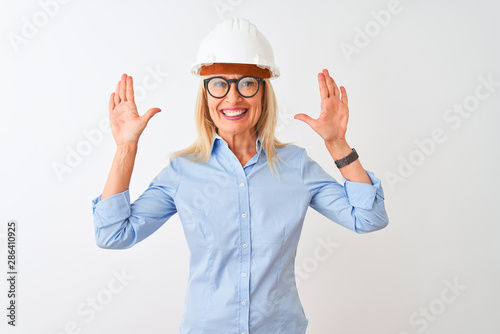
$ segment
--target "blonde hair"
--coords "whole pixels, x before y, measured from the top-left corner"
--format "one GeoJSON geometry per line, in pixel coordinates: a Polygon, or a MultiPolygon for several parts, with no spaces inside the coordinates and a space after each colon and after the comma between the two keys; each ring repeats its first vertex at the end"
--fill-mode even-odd
{"type": "MultiPolygon", "coordinates": [[[[207,92],[203,79],[209,76],[203,76],[200,81],[195,108],[195,118],[198,136],[194,143],[182,150],[173,153],[172,158],[182,156],[199,163],[204,163],[208,161],[210,157],[213,137],[216,132],[216,127],[211,118],[207,102],[207,92]]],[[[269,166],[272,172],[278,174],[278,166],[277,162],[282,160],[277,156],[276,149],[286,145],[289,143],[282,143],[276,139],[274,133],[278,116],[278,111],[276,99],[274,91],[269,79],[264,79],[265,83],[264,86],[263,103],[262,101],[263,108],[259,119],[256,124],[256,132],[260,137],[261,145],[265,152],[269,166]]]]}

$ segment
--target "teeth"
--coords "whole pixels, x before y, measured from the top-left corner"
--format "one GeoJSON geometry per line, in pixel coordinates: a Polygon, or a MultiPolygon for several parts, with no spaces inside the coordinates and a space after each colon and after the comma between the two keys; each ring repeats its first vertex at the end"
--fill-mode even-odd
{"type": "Polygon", "coordinates": [[[226,116],[235,117],[233,116],[238,116],[244,113],[248,109],[242,109],[240,110],[234,110],[230,111],[222,110],[222,111],[226,116]]]}

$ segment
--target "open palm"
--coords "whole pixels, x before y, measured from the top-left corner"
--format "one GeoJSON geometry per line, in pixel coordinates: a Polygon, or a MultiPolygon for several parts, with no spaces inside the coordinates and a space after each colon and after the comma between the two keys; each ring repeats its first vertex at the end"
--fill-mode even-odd
{"type": "Polygon", "coordinates": [[[334,80],[330,76],[327,69],[323,69],[322,73],[318,73],[318,78],[321,100],[321,112],[318,118],[314,119],[306,114],[297,114],[294,118],[305,122],[327,142],[345,138],[347,127],[349,113],[348,106],[348,100],[346,91],[344,87],[338,88],[334,80]]]}
{"type": "Polygon", "coordinates": [[[150,119],[157,113],[161,111],[159,108],[150,108],[145,114],[141,116],[138,113],[134,98],[133,80],[131,76],[127,76],[127,74],[123,74],[116,88],[116,92],[112,93],[109,102],[109,111],[110,127],[115,141],[118,146],[126,144],[136,144],[150,119]]]}

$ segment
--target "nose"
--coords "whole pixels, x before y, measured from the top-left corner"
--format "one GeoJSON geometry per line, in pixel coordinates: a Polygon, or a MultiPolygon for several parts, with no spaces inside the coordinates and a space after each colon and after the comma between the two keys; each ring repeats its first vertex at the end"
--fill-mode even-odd
{"type": "Polygon", "coordinates": [[[231,82],[229,91],[225,97],[225,100],[231,103],[234,103],[239,101],[243,98],[242,97],[237,90],[235,82],[231,82]]]}

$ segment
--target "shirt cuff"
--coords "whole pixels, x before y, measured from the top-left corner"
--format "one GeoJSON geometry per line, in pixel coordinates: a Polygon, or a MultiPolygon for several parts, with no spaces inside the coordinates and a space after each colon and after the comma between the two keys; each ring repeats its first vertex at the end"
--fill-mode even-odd
{"type": "Polygon", "coordinates": [[[375,199],[384,200],[384,196],[382,187],[381,182],[372,172],[365,170],[369,177],[373,185],[367,183],[350,181],[342,177],[344,182],[344,190],[350,204],[355,207],[368,210],[372,209],[375,199]]]}
{"type": "Polygon", "coordinates": [[[131,212],[130,209],[130,200],[129,189],[113,195],[101,200],[102,193],[92,200],[94,220],[96,227],[101,228],[121,222],[129,217],[131,212]]]}

